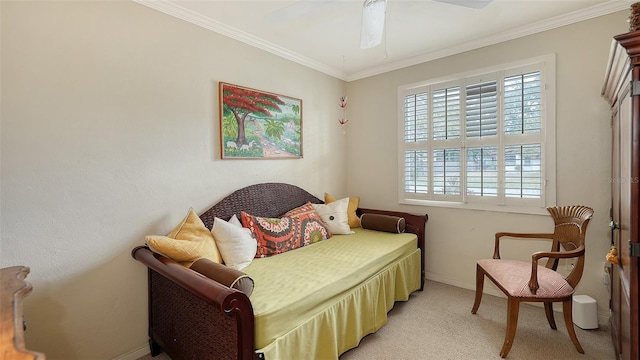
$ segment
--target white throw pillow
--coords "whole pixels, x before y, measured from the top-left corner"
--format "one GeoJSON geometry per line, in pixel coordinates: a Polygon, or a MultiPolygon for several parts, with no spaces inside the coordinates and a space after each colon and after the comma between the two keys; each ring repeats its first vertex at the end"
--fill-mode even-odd
{"type": "Polygon", "coordinates": [[[256,239],[252,237],[250,230],[243,227],[240,222],[234,214],[228,222],[216,217],[214,221],[211,233],[212,233],[225,265],[234,269],[241,270],[251,263],[256,254],[257,248],[257,244],[256,239]]]}
{"type": "Polygon", "coordinates": [[[328,204],[312,204],[313,208],[327,226],[330,232],[334,234],[351,234],[355,233],[351,229],[348,220],[348,212],[349,198],[344,198],[328,204]]]}
{"type": "Polygon", "coordinates": [[[238,227],[245,229],[250,233],[251,233],[249,229],[243,227],[241,222],[237,217],[235,214],[229,219],[228,223],[235,225],[238,227]]]}

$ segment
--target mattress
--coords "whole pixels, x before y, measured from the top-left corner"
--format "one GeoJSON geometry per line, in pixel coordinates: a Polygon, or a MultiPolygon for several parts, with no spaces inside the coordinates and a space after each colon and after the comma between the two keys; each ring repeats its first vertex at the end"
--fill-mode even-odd
{"type": "MultiPolygon", "coordinates": [[[[403,285],[404,293],[416,290],[420,285],[420,252],[417,248],[417,236],[410,233],[394,234],[357,228],[353,235],[335,235],[330,239],[267,258],[254,259],[243,271],[253,278],[255,285],[251,298],[255,318],[256,336],[256,348],[260,349],[283,337],[298,327],[302,326],[343,299],[354,289],[370,280],[378,274],[391,270],[396,274],[399,263],[403,263],[401,272],[410,272],[408,284],[403,285]]],[[[390,301],[391,305],[386,305],[384,322],[386,322],[386,313],[396,298],[392,292],[390,301]]],[[[372,328],[382,326],[382,324],[374,324],[372,328]]],[[[349,314],[358,317],[362,314],[349,314]]],[[[380,322],[372,318],[373,323],[380,322]]]]}

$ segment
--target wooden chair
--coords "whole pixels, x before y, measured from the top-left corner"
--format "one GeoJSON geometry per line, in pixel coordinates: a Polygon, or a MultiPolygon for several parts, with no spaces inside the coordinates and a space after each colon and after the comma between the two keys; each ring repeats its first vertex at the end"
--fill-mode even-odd
{"type": "Polygon", "coordinates": [[[484,259],[477,262],[475,302],[471,312],[475,315],[480,305],[483,292],[484,276],[488,277],[508,298],[506,335],[500,354],[502,358],[506,357],[512,346],[516,331],[520,302],[543,302],[547,319],[552,329],[557,330],[552,307],[552,302],[562,302],[564,319],[568,333],[578,352],[584,353],[574,331],[572,316],[572,297],[575,289],[581,278],[584,266],[585,236],[587,226],[593,214],[593,209],[584,206],[547,207],[555,223],[554,232],[550,234],[534,233],[533,234],[500,232],[495,234],[495,246],[493,259],[484,259]],[[531,262],[500,259],[499,244],[502,237],[552,240],[551,252],[534,252],[531,262]],[[566,278],[557,271],[559,259],[576,258],[573,269],[566,278]],[[545,267],[537,264],[542,258],[548,258],[545,267]]]}

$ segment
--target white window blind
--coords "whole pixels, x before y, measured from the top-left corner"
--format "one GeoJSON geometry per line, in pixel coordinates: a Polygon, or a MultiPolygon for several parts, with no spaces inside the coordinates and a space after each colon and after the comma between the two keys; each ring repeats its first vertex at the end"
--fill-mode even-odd
{"type": "Polygon", "coordinates": [[[541,198],[541,144],[528,144],[526,145],[509,145],[505,146],[505,159],[504,163],[505,181],[505,197],[536,198],[541,198]]]}
{"type": "Polygon", "coordinates": [[[447,195],[460,195],[460,149],[452,148],[447,149],[435,149],[433,152],[433,180],[434,194],[447,195]]]}
{"type": "Polygon", "coordinates": [[[466,91],[466,117],[465,121],[466,127],[466,136],[470,138],[497,135],[497,85],[496,81],[489,81],[476,84],[468,85],[466,91]]]}
{"type": "Polygon", "coordinates": [[[455,79],[437,80],[405,86],[399,89],[401,142],[399,146],[401,187],[399,193],[401,202],[424,201],[467,204],[486,204],[493,206],[543,207],[555,202],[555,158],[555,131],[544,131],[555,125],[555,115],[552,111],[555,91],[553,81],[544,81],[555,74],[555,58],[545,57],[527,64],[507,65],[485,72],[481,71],[455,79]],[[546,186],[551,181],[552,185],[548,192],[546,186]]]}
{"type": "Polygon", "coordinates": [[[405,191],[407,192],[419,194],[427,194],[429,189],[428,170],[428,152],[424,150],[420,150],[418,151],[406,151],[404,160],[405,164],[405,191]]]}
{"type": "Polygon", "coordinates": [[[432,113],[433,131],[433,139],[438,140],[457,138],[460,138],[460,90],[457,86],[453,88],[440,89],[433,92],[433,109],[432,113]]]}
{"type": "Polygon", "coordinates": [[[428,112],[428,95],[425,93],[416,94],[405,96],[404,107],[405,126],[404,137],[405,142],[409,142],[424,141],[428,139],[427,125],[428,117],[427,110],[428,112]]]}
{"type": "Polygon", "coordinates": [[[513,76],[504,79],[504,98],[505,134],[539,133],[541,129],[541,122],[540,105],[541,97],[540,72],[527,73],[529,74],[513,76]]]}
{"type": "Polygon", "coordinates": [[[498,159],[496,146],[490,146],[486,147],[471,147],[466,149],[466,190],[468,196],[475,196],[496,197],[498,193],[498,159]]]}

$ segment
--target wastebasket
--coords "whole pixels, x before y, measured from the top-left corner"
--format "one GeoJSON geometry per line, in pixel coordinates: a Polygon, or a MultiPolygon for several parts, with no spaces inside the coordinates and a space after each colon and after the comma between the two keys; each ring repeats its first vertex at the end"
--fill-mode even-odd
{"type": "Polygon", "coordinates": [[[596,300],[586,295],[574,295],[573,300],[572,309],[573,323],[582,329],[598,329],[597,303],[596,300]]]}

